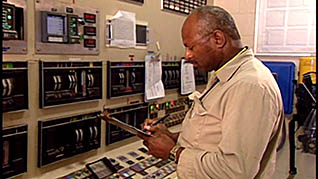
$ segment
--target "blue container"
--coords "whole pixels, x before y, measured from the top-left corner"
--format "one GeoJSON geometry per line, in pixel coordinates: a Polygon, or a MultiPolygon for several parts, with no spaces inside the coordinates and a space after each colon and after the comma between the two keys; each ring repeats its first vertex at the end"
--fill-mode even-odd
{"type": "Polygon", "coordinates": [[[278,83],[282,96],[285,114],[292,114],[293,110],[294,87],[293,81],[295,78],[295,64],[292,62],[279,62],[266,61],[262,62],[268,67],[273,74],[277,74],[277,79],[278,83]]]}

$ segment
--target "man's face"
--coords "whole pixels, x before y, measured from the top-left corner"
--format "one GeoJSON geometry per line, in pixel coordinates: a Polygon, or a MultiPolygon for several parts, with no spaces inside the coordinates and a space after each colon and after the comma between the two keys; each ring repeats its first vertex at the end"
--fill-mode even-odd
{"type": "Polygon", "coordinates": [[[198,67],[199,71],[204,72],[208,72],[217,69],[221,59],[220,53],[217,49],[213,40],[213,33],[204,35],[200,31],[200,25],[198,20],[198,16],[195,14],[191,14],[185,22],[182,29],[182,36],[184,45],[186,48],[186,53],[185,57],[196,67],[198,67]]]}

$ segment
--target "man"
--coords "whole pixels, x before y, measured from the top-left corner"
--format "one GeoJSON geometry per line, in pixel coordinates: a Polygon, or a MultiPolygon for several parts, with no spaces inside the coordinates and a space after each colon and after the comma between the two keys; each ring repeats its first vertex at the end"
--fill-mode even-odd
{"type": "Polygon", "coordinates": [[[203,72],[211,72],[210,78],[206,88],[202,93],[192,95],[194,103],[188,112],[182,124],[182,129],[180,133],[172,133],[162,124],[155,126],[150,125],[154,122],[149,120],[145,121],[143,128],[148,130],[154,136],[150,137],[139,135],[144,141],[149,150],[149,154],[165,159],[173,159],[177,164],[177,170],[178,178],[189,178],[204,179],[208,178],[221,179],[237,179],[272,178],[275,169],[276,149],[283,122],[283,108],[280,91],[274,78],[271,73],[259,60],[255,58],[251,49],[242,46],[240,36],[233,19],[224,9],[214,6],[204,6],[193,11],[185,21],[182,28],[182,36],[186,51],[186,58],[203,72]]]}

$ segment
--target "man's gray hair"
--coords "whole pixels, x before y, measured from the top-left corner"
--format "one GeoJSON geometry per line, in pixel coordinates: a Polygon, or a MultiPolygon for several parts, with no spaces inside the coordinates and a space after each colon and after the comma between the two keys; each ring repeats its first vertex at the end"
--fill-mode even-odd
{"type": "Polygon", "coordinates": [[[203,35],[207,35],[215,30],[220,30],[230,36],[233,40],[237,40],[241,39],[240,35],[236,26],[234,20],[230,14],[227,11],[220,7],[216,6],[203,6],[193,10],[191,14],[197,13],[199,18],[201,33],[202,31],[203,35]]]}

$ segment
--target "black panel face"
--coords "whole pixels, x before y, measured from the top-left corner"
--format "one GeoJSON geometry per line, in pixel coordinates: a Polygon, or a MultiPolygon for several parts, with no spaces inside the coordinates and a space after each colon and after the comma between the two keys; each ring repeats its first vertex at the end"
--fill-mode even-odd
{"type": "Polygon", "coordinates": [[[88,26],[84,26],[84,35],[91,36],[96,36],[96,27],[88,26]]]}
{"type": "Polygon", "coordinates": [[[180,87],[181,71],[180,62],[162,62],[162,79],[164,86],[165,89],[177,89],[180,87]]]}
{"type": "Polygon", "coordinates": [[[84,39],[84,47],[89,48],[95,48],[96,46],[96,40],[94,39],[84,39]]]}
{"type": "Polygon", "coordinates": [[[207,0],[162,0],[163,5],[163,9],[164,9],[175,12],[186,14],[190,14],[192,10],[196,9],[198,7],[203,6],[207,4],[207,0]]]}
{"type": "Polygon", "coordinates": [[[26,125],[24,126],[15,127],[11,128],[7,128],[3,129],[3,136],[2,140],[3,148],[2,169],[2,173],[1,178],[7,178],[23,173],[27,171],[27,127],[26,125]]]}
{"type": "Polygon", "coordinates": [[[139,25],[137,23],[136,28],[136,41],[137,45],[145,45],[146,47],[147,43],[147,26],[139,25]]]}
{"type": "Polygon", "coordinates": [[[207,84],[208,80],[208,73],[204,72],[200,72],[197,68],[194,68],[195,82],[196,85],[203,85],[207,84]]]}
{"type": "Polygon", "coordinates": [[[84,18],[85,22],[90,23],[96,23],[96,14],[84,13],[84,18]]]}
{"type": "Polygon", "coordinates": [[[4,112],[15,111],[17,110],[28,109],[28,66],[27,62],[3,62],[2,71],[3,69],[2,78],[2,108],[4,112]]]}
{"type": "Polygon", "coordinates": [[[57,105],[82,101],[98,99],[102,99],[102,62],[46,62],[40,61],[40,81],[41,107],[57,105]]]}
{"type": "MultiPolygon", "coordinates": [[[[107,109],[107,111],[111,113],[111,115],[123,122],[124,122],[140,129],[141,129],[141,125],[147,117],[148,113],[148,107],[146,103],[142,104],[139,104],[117,108],[107,109]]],[[[108,145],[112,143],[117,142],[130,137],[134,135],[114,125],[107,123],[106,126],[106,145],[108,145]]]]}
{"type": "Polygon", "coordinates": [[[107,65],[107,76],[108,74],[107,83],[107,98],[110,98],[123,96],[135,94],[140,94],[144,92],[145,71],[144,62],[109,62],[108,60],[107,65]]]}
{"type": "Polygon", "coordinates": [[[4,3],[2,5],[2,19],[3,39],[6,40],[23,40],[23,16],[23,8],[20,8],[10,4],[4,3]]]}
{"type": "Polygon", "coordinates": [[[81,115],[58,119],[45,121],[39,121],[39,141],[38,166],[41,167],[54,162],[82,153],[99,148],[100,147],[101,129],[101,120],[96,118],[97,112],[96,113],[92,113],[81,115]]]}

